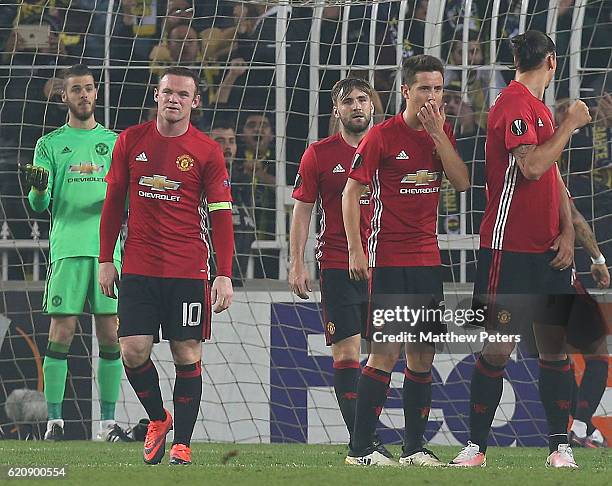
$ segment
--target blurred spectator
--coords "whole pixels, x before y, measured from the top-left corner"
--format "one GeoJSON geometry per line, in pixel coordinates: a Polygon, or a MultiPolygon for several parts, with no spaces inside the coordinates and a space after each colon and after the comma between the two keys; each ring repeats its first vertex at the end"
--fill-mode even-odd
{"type": "Polygon", "coordinates": [[[39,19],[44,15],[48,15],[54,17],[59,20],[61,16],[60,13],[59,8],[65,8],[70,6],[72,0],[24,0],[19,2],[18,3],[18,12],[16,22],[18,24],[35,21],[39,19]]]}
{"type": "MultiPolygon", "coordinates": [[[[484,58],[481,43],[476,34],[470,33],[468,48],[467,62],[469,67],[467,71],[467,93],[472,107],[477,116],[477,122],[481,127],[486,128],[489,106],[506,84],[499,71],[483,68],[486,63],[484,58]]],[[[451,41],[449,57],[449,64],[456,66],[462,66],[463,43],[460,36],[451,41]]],[[[446,68],[445,73],[445,83],[449,84],[462,79],[462,70],[450,69],[446,68]]]]}
{"type": "MultiPolygon", "coordinates": [[[[403,33],[402,48],[402,59],[424,53],[424,36],[426,17],[429,0],[416,0],[410,2],[406,13],[403,33]]],[[[380,54],[377,58],[377,63],[388,65],[397,65],[397,54],[399,14],[399,2],[389,4],[388,13],[380,12],[384,5],[379,5],[379,21],[383,17],[388,16],[389,20],[378,25],[377,38],[381,46],[380,54]]],[[[383,114],[392,114],[396,113],[395,104],[395,99],[398,95],[399,90],[395,88],[396,75],[397,69],[382,71],[378,69],[375,73],[375,86],[381,97],[381,101],[384,108],[383,114]]]]}
{"type": "MultiPolygon", "coordinates": [[[[606,123],[612,113],[610,110],[612,106],[612,98],[609,93],[604,93],[604,95],[598,98],[593,114],[594,122],[578,130],[571,138],[568,145],[562,154],[560,165],[563,172],[571,174],[583,174],[596,179],[612,188],[609,184],[607,175],[612,168],[612,129],[606,123]]],[[[555,104],[555,121],[559,126],[563,121],[572,100],[565,98],[561,98],[555,104]]]]}
{"type": "Polygon", "coordinates": [[[83,62],[84,56],[90,55],[95,58],[102,59],[104,54],[103,47],[103,43],[99,37],[100,33],[93,24],[92,6],[87,5],[90,0],[73,0],[69,8],[66,8],[62,13],[63,18],[62,29],[60,36],[68,54],[72,56],[75,60],[74,62],[83,62]],[[94,41],[91,45],[87,46],[87,39],[94,41]]]}
{"type": "MultiPolygon", "coordinates": [[[[454,81],[444,87],[444,95],[445,109],[447,120],[453,127],[455,136],[457,140],[457,150],[466,164],[471,175],[471,187],[467,194],[467,214],[466,229],[467,233],[478,233],[486,202],[485,185],[485,144],[486,130],[478,125],[478,119],[469,102],[462,100],[460,81],[454,81]]],[[[442,190],[440,213],[443,217],[441,223],[440,231],[448,233],[458,232],[460,201],[460,197],[450,184],[445,184],[442,190]]]]}
{"type": "Polygon", "coordinates": [[[186,25],[191,27],[194,22],[195,12],[194,6],[192,0],[169,0],[167,7],[166,14],[163,18],[161,29],[161,40],[165,39],[171,30],[178,25],[186,25]]]}
{"type": "Polygon", "coordinates": [[[182,65],[200,71],[201,81],[200,88],[202,99],[202,106],[204,118],[200,126],[210,126],[214,114],[213,110],[223,110],[226,106],[235,80],[245,72],[242,59],[234,59],[231,64],[232,68],[226,70],[225,75],[221,81],[221,69],[208,67],[201,50],[201,42],[197,32],[186,24],[177,24],[169,30],[167,39],[154,47],[150,55],[151,61],[151,72],[157,78],[165,67],[172,65],[182,65]]]}
{"type": "Polygon", "coordinates": [[[168,67],[172,65],[183,65],[189,67],[200,66],[202,62],[201,44],[197,32],[191,26],[184,24],[179,24],[169,29],[167,39],[153,48],[149,57],[151,61],[151,72],[157,77],[168,67]]]}
{"type": "Polygon", "coordinates": [[[118,18],[114,23],[113,36],[113,58],[132,61],[147,60],[156,40],[160,38],[161,29],[159,24],[164,12],[161,0],[121,0],[118,18]]]}
{"type": "MultiPolygon", "coordinates": [[[[268,116],[261,114],[250,114],[245,117],[238,139],[239,143],[239,157],[234,174],[238,174],[238,179],[250,182],[254,211],[256,233],[258,240],[272,240],[276,238],[276,176],[274,137],[273,126],[268,116]]],[[[278,250],[259,250],[260,258],[256,259],[255,273],[256,277],[278,278],[278,250]]]]}
{"type": "MultiPolygon", "coordinates": [[[[443,26],[443,40],[447,40],[455,38],[459,33],[463,31],[464,25],[464,21],[466,17],[465,4],[464,0],[447,0],[445,7],[443,26]]],[[[481,32],[482,15],[479,9],[478,1],[473,1],[471,5],[471,12],[469,12],[469,21],[468,28],[471,33],[477,34],[481,32]]]]}
{"type": "Polygon", "coordinates": [[[55,17],[43,15],[32,38],[24,39],[27,31],[17,26],[11,32],[7,40],[4,62],[9,65],[30,66],[26,68],[15,69],[8,78],[0,103],[1,135],[14,146],[18,146],[27,151],[33,149],[37,139],[47,132],[57,127],[58,118],[53,107],[48,110],[47,106],[50,90],[45,94],[45,84],[53,77],[58,65],[71,65],[76,59],[69,56],[60,36],[60,28],[55,17]]]}
{"type": "Polygon", "coordinates": [[[252,203],[252,186],[251,182],[244,173],[236,169],[237,141],[233,122],[227,119],[218,118],[210,131],[210,137],[218,143],[222,148],[231,182],[232,198],[232,210],[235,244],[235,257],[233,267],[233,282],[235,286],[242,286],[246,277],[248,262],[251,255],[251,246],[255,238],[255,226],[252,203]]]}
{"type": "MultiPolygon", "coordinates": [[[[572,136],[559,161],[559,167],[577,208],[593,228],[597,240],[604,255],[609,255],[612,251],[612,130],[608,127],[604,116],[596,116],[593,112],[593,123],[585,126],[572,136]]],[[[581,278],[582,283],[589,288],[595,286],[589,274],[590,260],[583,250],[576,251],[575,259],[578,272],[585,274],[587,278],[581,278]]],[[[558,126],[563,122],[572,100],[564,98],[557,100],[555,107],[555,121],[558,126]]],[[[595,113],[609,111],[609,94],[605,93],[595,100],[595,113]]]]}
{"type": "MultiPolygon", "coordinates": [[[[249,68],[235,82],[228,101],[230,107],[268,112],[272,111],[276,108],[275,85],[275,73],[277,65],[276,17],[283,7],[276,5],[261,5],[245,3],[246,13],[242,21],[244,28],[239,28],[237,47],[231,57],[243,59],[249,68]]],[[[306,144],[304,135],[308,130],[309,71],[307,67],[309,56],[309,45],[308,41],[312,19],[312,8],[288,7],[288,26],[285,39],[287,48],[286,53],[287,104],[286,108],[288,116],[286,153],[289,164],[287,168],[287,180],[281,183],[286,184],[295,176],[297,165],[306,144]]]]}
{"type": "MultiPolygon", "coordinates": [[[[272,124],[268,116],[261,114],[250,114],[246,116],[239,139],[241,146],[241,158],[243,161],[243,172],[251,176],[251,179],[255,185],[269,186],[274,187],[276,183],[275,173],[275,162],[274,135],[272,128],[272,124]]],[[[269,197],[262,197],[257,205],[259,207],[270,207],[270,205],[265,203],[269,201],[269,197]]],[[[269,225],[263,225],[258,224],[258,231],[267,231],[269,225]]]]}

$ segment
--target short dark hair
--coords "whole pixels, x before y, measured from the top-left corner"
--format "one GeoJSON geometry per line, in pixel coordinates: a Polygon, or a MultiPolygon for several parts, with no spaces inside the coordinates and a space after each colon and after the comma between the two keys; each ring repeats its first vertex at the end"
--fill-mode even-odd
{"type": "Polygon", "coordinates": [[[556,53],[556,46],[550,37],[546,34],[542,32],[534,30],[530,30],[522,34],[518,35],[511,39],[513,53],[515,66],[519,71],[525,72],[537,69],[545,59],[547,55],[556,53]]]}
{"type": "Polygon", "coordinates": [[[402,84],[410,86],[416,81],[416,74],[420,72],[440,72],[443,77],[444,75],[444,67],[442,63],[438,58],[428,55],[423,54],[414,56],[405,59],[402,66],[402,84]]]}
{"type": "Polygon", "coordinates": [[[230,129],[236,131],[236,121],[228,117],[224,117],[216,116],[209,129],[209,133],[216,129],[230,129]]]}
{"type": "Polygon", "coordinates": [[[373,90],[368,81],[359,78],[350,77],[337,81],[331,90],[331,98],[334,105],[339,101],[343,100],[350,94],[353,89],[359,90],[365,93],[371,98],[373,90]]]}
{"type": "Polygon", "coordinates": [[[173,66],[165,69],[162,73],[159,78],[158,86],[164,76],[169,75],[173,75],[191,78],[194,82],[196,89],[195,95],[199,94],[199,88],[200,80],[199,76],[196,72],[191,69],[185,67],[173,66]]]}
{"type": "Polygon", "coordinates": [[[77,77],[90,75],[94,80],[95,84],[95,78],[93,73],[91,69],[87,65],[83,64],[76,64],[62,71],[61,77],[64,82],[64,87],[68,79],[73,77],[77,77]]]}

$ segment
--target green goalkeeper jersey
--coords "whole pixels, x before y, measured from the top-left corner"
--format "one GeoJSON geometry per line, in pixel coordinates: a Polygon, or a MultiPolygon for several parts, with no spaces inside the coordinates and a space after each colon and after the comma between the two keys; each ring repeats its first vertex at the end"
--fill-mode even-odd
{"type": "MultiPolygon", "coordinates": [[[[50,262],[69,257],[99,257],[99,230],[101,213],[107,187],[105,177],[110,167],[112,154],[117,134],[99,124],[90,130],[73,128],[66,124],[41,138],[37,142],[33,165],[45,167],[49,172],[49,184],[46,192],[42,195],[31,188],[28,198],[33,210],[39,212],[46,210],[52,200],[52,216],[50,238],[50,262]]],[[[114,254],[116,260],[121,260],[119,243],[116,244],[114,254]]]]}

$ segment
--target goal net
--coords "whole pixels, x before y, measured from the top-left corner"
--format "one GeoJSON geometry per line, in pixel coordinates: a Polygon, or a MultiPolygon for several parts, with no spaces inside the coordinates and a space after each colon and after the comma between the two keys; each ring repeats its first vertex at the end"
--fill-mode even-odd
{"type": "MultiPolygon", "coordinates": [[[[445,181],[439,205],[439,239],[444,263],[445,301],[449,308],[468,307],[474,279],[478,231],[485,204],[484,148],[488,110],[496,95],[514,77],[508,39],[532,27],[549,33],[558,46],[559,68],[544,99],[559,121],[569,99],[584,98],[594,114],[595,123],[575,134],[558,163],[578,208],[593,228],[602,252],[612,259],[612,126],[610,58],[611,8],[605,0],[544,1],[528,0],[291,1],[257,2],[173,0],[0,0],[0,437],[25,436],[35,418],[6,412],[6,400],[18,389],[43,390],[42,363],[48,338],[49,318],[41,312],[47,262],[50,215],[32,212],[27,201],[28,189],[18,177],[17,165],[31,163],[36,139],[66,122],[66,109],[61,100],[60,69],[80,61],[89,64],[99,81],[96,120],[115,131],[156,117],[153,92],[163,67],[181,64],[201,73],[201,105],[191,121],[204,132],[229,129],[236,137],[237,150],[226,148],[233,186],[236,247],[234,303],[229,311],[214,317],[212,340],[203,346],[203,395],[193,440],[212,441],[343,443],[348,437],[334,396],[331,351],[325,345],[318,286],[308,302],[297,299],[287,290],[288,232],[292,204],[291,191],[301,155],[309,143],[332,134],[330,89],[337,80],[350,74],[367,78],[376,89],[376,123],[402,110],[399,67],[405,57],[427,52],[442,59],[445,65],[445,97],[447,118],[454,126],[459,151],[471,172],[472,189],[459,195],[445,181]]],[[[440,349],[434,364],[433,404],[425,438],[439,444],[464,444],[468,437],[469,384],[477,346],[460,349],[440,349]]],[[[547,428],[537,389],[537,362],[518,353],[508,366],[501,405],[496,413],[491,440],[496,445],[545,445],[547,428]]],[[[100,413],[97,401],[97,343],[90,314],[83,314],[69,354],[69,373],[63,412],[69,438],[90,438],[100,413]]],[[[401,393],[404,364],[400,363],[392,375],[391,390],[379,422],[379,435],[384,442],[400,442],[403,424],[401,393]]],[[[154,347],[166,407],[171,408],[174,368],[167,342],[154,347]]],[[[132,426],[146,415],[125,379],[116,416],[122,426],[132,426]]],[[[594,421],[606,434],[612,434],[612,393],[607,389],[594,421]]],[[[591,289],[590,261],[582,248],[575,252],[578,277],[591,289]]],[[[314,217],[305,255],[313,281],[318,277],[314,256],[316,224],[314,217]]],[[[610,301],[610,295],[600,291],[599,299],[610,301]]]]}

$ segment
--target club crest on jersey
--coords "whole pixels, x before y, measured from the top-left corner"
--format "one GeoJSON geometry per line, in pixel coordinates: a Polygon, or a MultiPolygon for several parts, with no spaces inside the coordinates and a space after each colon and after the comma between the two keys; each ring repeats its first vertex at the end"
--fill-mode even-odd
{"type": "Polygon", "coordinates": [[[194,160],[190,155],[186,154],[177,157],[176,164],[179,169],[180,170],[184,172],[189,171],[192,167],[194,164],[194,160]]]}
{"type": "Polygon", "coordinates": [[[335,329],[336,331],[335,325],[333,322],[329,321],[326,326],[328,334],[332,336],[335,334],[335,329]]]}
{"type": "Polygon", "coordinates": [[[168,180],[166,176],[158,175],[151,176],[140,176],[139,184],[143,186],[150,187],[153,191],[157,191],[176,190],[180,187],[181,183],[177,181],[168,180]]]}
{"type": "Polygon", "coordinates": [[[356,153],[353,160],[351,167],[353,170],[358,168],[362,165],[363,161],[361,154],[357,153],[356,153]]]}
{"type": "Polygon", "coordinates": [[[91,174],[101,172],[104,166],[99,165],[89,162],[82,162],[79,164],[74,164],[69,166],[69,172],[77,172],[81,174],[91,174]]]}
{"type": "Polygon", "coordinates": [[[97,143],[95,147],[96,153],[99,155],[107,155],[109,152],[109,148],[107,144],[103,143],[97,143]]]}
{"type": "Polygon", "coordinates": [[[508,324],[511,320],[512,318],[511,313],[507,310],[503,310],[499,311],[497,316],[498,320],[499,323],[504,325],[508,324]]]}
{"type": "Polygon", "coordinates": [[[528,128],[526,122],[521,119],[517,119],[512,122],[511,127],[511,131],[514,135],[518,136],[522,136],[523,135],[527,132],[528,128]]]}

